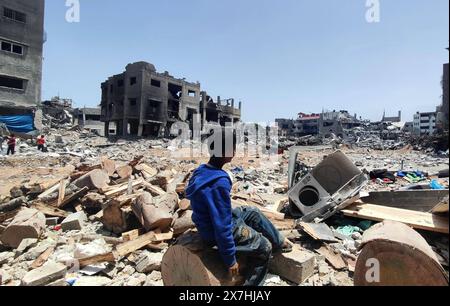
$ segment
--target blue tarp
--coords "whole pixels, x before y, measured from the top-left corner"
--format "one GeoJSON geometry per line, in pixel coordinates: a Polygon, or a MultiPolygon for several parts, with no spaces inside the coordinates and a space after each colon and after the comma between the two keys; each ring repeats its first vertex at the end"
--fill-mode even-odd
{"type": "Polygon", "coordinates": [[[27,115],[0,115],[0,122],[5,123],[7,127],[10,132],[27,133],[28,133],[34,130],[34,121],[33,116],[34,115],[31,114],[27,115]]]}

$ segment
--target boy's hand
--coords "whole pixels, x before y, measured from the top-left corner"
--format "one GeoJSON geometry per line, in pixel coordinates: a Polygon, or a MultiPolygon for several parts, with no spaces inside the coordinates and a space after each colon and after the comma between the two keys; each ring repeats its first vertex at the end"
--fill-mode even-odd
{"type": "Polygon", "coordinates": [[[236,264],[229,268],[229,271],[232,277],[238,277],[240,273],[239,270],[239,265],[237,262],[236,264]]]}

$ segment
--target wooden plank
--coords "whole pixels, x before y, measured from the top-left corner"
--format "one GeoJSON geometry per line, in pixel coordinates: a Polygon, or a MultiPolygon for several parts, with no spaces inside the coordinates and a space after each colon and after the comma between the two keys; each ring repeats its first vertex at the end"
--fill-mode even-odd
{"type": "Polygon", "coordinates": [[[173,232],[169,232],[167,233],[155,233],[155,236],[153,242],[161,242],[173,239],[173,232]]]}
{"type": "Polygon", "coordinates": [[[330,249],[327,245],[322,245],[319,249],[315,250],[320,254],[325,257],[326,260],[333,268],[337,270],[341,270],[347,268],[347,264],[346,263],[340,254],[337,254],[331,250],[330,249]]]}
{"type": "Polygon", "coordinates": [[[130,241],[138,238],[140,234],[140,230],[138,229],[134,229],[136,230],[129,231],[122,234],[122,238],[124,242],[130,241]]]}
{"type": "Polygon", "coordinates": [[[161,188],[157,186],[151,184],[147,182],[143,182],[145,183],[143,184],[148,191],[153,195],[160,196],[166,194],[166,191],[165,191],[161,188]]]}
{"type": "MultiPolygon", "coordinates": [[[[41,199],[50,195],[56,192],[60,186],[61,182],[58,182],[58,183],[54,185],[50,188],[45,191],[46,192],[41,193],[38,197],[38,199],[41,199]]],[[[66,182],[67,184],[67,181],[66,182]]]]}
{"type": "Polygon", "coordinates": [[[362,203],[359,201],[342,211],[344,215],[361,219],[365,219],[380,222],[386,220],[397,221],[408,225],[414,228],[435,232],[444,233],[449,234],[449,221],[448,216],[440,216],[429,213],[420,212],[396,208],[387,207],[362,203]]]}
{"type": "Polygon", "coordinates": [[[444,213],[448,213],[449,211],[449,198],[448,196],[444,199],[434,207],[431,211],[431,213],[436,214],[444,213]]]}
{"type": "Polygon", "coordinates": [[[82,268],[90,265],[99,263],[108,262],[115,262],[116,260],[116,254],[113,252],[108,252],[108,253],[96,255],[80,259],[78,259],[79,266],[82,268]]]}
{"type": "MultiPolygon", "coordinates": [[[[127,191],[128,189],[128,183],[125,183],[114,189],[106,192],[104,193],[107,198],[111,198],[121,193],[123,193],[127,191]]],[[[132,188],[134,188],[142,186],[144,182],[143,179],[139,179],[132,182],[132,188]]]]}
{"type": "Polygon", "coordinates": [[[65,218],[69,216],[70,213],[55,207],[39,202],[36,202],[32,204],[31,207],[36,209],[45,214],[46,216],[55,217],[65,218]]]}
{"type": "Polygon", "coordinates": [[[31,264],[31,268],[34,269],[41,267],[48,259],[53,253],[55,249],[55,247],[50,247],[45,251],[31,264]]]}
{"type": "Polygon", "coordinates": [[[61,203],[62,203],[65,197],[66,185],[67,184],[65,179],[62,179],[60,182],[59,190],[58,194],[57,207],[61,207],[61,203]]]}
{"type": "Polygon", "coordinates": [[[149,232],[136,238],[132,240],[121,244],[116,246],[117,256],[125,256],[135,251],[145,247],[151,244],[155,244],[156,243],[165,241],[170,240],[174,237],[172,232],[166,233],[161,233],[149,232]]]}
{"type": "Polygon", "coordinates": [[[153,232],[149,232],[135,239],[121,244],[116,246],[116,250],[118,255],[122,257],[142,248],[151,243],[156,242],[155,239],[155,233],[153,232]]]}
{"type": "Polygon", "coordinates": [[[83,188],[76,192],[72,194],[63,200],[58,207],[59,208],[63,208],[67,205],[76,200],[84,196],[88,193],[89,189],[89,187],[83,187],[83,188]]]}

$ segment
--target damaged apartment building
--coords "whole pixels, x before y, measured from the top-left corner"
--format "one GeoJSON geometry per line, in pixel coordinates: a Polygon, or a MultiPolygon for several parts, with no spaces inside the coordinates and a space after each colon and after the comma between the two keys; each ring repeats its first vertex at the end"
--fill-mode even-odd
{"type": "Polygon", "coordinates": [[[228,122],[235,123],[239,122],[241,117],[241,102],[236,106],[233,99],[222,100],[219,96],[216,102],[202,90],[199,82],[195,83],[188,82],[184,79],[178,79],[172,76],[168,72],[158,73],[154,65],[146,62],[137,62],[126,66],[125,72],[111,77],[101,85],[102,92],[101,109],[101,119],[105,124],[105,135],[156,137],[161,136],[170,137],[170,129],[173,123],[182,121],[190,124],[191,130],[197,117],[202,128],[206,123],[213,123],[224,125],[228,122]]]}
{"type": "Polygon", "coordinates": [[[41,88],[44,33],[44,0],[0,0],[0,122],[6,125],[9,131],[19,134],[27,134],[40,127],[40,113],[38,106],[41,100],[41,88]]]}
{"type": "Polygon", "coordinates": [[[339,111],[325,111],[320,114],[311,114],[299,113],[298,118],[296,119],[276,119],[280,132],[280,136],[289,137],[300,137],[308,135],[315,135],[326,138],[331,136],[332,134],[345,139],[345,130],[354,128],[361,125],[362,121],[358,119],[356,113],[354,116],[350,115],[348,111],[344,110],[339,111]]]}

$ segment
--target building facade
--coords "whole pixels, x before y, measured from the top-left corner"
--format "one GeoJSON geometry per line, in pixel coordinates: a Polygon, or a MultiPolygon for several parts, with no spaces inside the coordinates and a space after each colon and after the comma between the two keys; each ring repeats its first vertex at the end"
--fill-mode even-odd
{"type": "Polygon", "coordinates": [[[36,108],[41,100],[41,91],[42,69],[44,34],[44,0],[0,0],[0,41],[1,45],[0,56],[0,107],[12,109],[25,109],[36,108]]]}
{"type": "Polygon", "coordinates": [[[184,79],[176,79],[167,72],[158,73],[154,65],[142,61],[127,65],[123,73],[111,77],[101,85],[102,92],[101,109],[101,119],[105,124],[105,134],[115,130],[117,135],[124,136],[130,135],[141,136],[169,136],[172,124],[180,121],[189,123],[192,129],[195,118],[200,118],[202,125],[206,122],[215,122],[223,124],[227,122],[236,122],[240,120],[241,114],[241,104],[235,109],[234,99],[222,101],[219,96],[217,103],[203,91],[202,93],[200,83],[194,83],[188,82],[184,79]]]}
{"type": "Polygon", "coordinates": [[[433,135],[436,131],[436,112],[429,112],[423,113],[417,112],[414,116],[413,126],[413,130],[415,135],[433,135]]]}
{"type": "MultiPolygon", "coordinates": [[[[104,131],[105,126],[101,120],[101,108],[89,108],[83,107],[85,108],[78,108],[73,110],[73,124],[79,126],[83,128],[99,135],[100,136],[105,136],[105,129],[104,131]]],[[[115,134],[114,128],[110,126],[110,130],[113,130],[112,134],[115,134]]]]}

